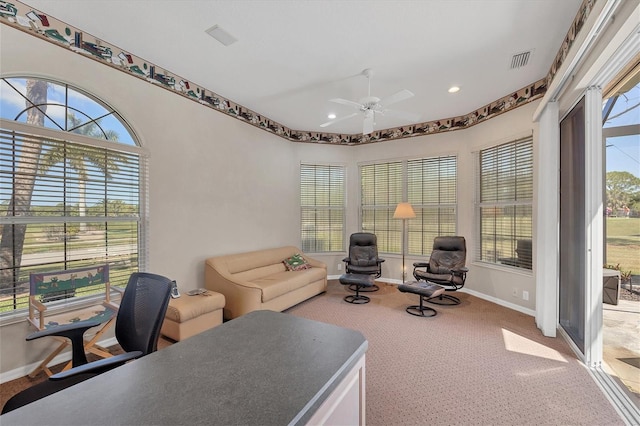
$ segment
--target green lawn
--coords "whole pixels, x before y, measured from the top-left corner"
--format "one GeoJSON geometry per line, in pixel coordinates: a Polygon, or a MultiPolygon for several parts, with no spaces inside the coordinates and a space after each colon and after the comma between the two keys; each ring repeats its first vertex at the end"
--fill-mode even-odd
{"type": "Polygon", "coordinates": [[[640,275],[640,218],[617,218],[611,217],[606,219],[606,239],[607,243],[606,250],[606,264],[616,265],[619,264],[622,271],[631,271],[633,275],[640,275]]]}

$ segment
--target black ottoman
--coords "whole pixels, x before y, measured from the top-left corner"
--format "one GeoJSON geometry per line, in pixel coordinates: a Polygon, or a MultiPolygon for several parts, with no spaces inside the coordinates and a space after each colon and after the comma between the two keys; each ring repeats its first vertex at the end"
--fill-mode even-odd
{"type": "Polygon", "coordinates": [[[423,304],[423,296],[429,298],[438,296],[445,292],[445,288],[441,286],[427,282],[413,281],[398,286],[399,292],[411,293],[419,295],[420,304],[408,306],[405,311],[408,313],[416,316],[431,317],[437,315],[437,311],[430,307],[425,307],[423,304]]]}
{"type": "Polygon", "coordinates": [[[351,289],[352,289],[357,293],[353,295],[344,296],[344,300],[349,303],[356,304],[362,304],[369,303],[370,298],[366,296],[360,295],[360,289],[374,286],[375,281],[372,275],[362,274],[354,274],[348,273],[340,276],[339,281],[341,284],[346,285],[351,289]]]}

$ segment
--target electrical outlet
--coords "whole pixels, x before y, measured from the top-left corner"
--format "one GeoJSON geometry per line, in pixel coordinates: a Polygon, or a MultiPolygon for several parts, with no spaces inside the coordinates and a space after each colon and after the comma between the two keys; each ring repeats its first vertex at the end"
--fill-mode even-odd
{"type": "Polygon", "coordinates": [[[517,297],[519,296],[518,291],[518,289],[517,288],[513,288],[512,291],[512,295],[513,297],[517,297]]]}
{"type": "Polygon", "coordinates": [[[337,268],[338,271],[341,271],[342,269],[342,263],[338,263],[337,268]]]}
{"type": "Polygon", "coordinates": [[[529,292],[527,291],[523,291],[522,293],[522,297],[525,301],[529,300],[529,292]]]}

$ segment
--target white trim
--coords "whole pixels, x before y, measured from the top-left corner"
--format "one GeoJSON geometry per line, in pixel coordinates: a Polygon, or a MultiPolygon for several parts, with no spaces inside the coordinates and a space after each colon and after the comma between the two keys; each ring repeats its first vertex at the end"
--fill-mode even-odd
{"type": "Polygon", "coordinates": [[[113,151],[119,151],[142,155],[147,154],[147,149],[133,145],[128,145],[121,143],[112,141],[102,140],[70,132],[56,130],[40,126],[33,125],[0,118],[0,127],[6,130],[18,132],[56,140],[72,142],[94,147],[104,148],[113,151]]]}
{"type": "Polygon", "coordinates": [[[520,306],[492,296],[487,295],[465,287],[457,291],[467,293],[474,296],[479,298],[496,304],[519,312],[530,316],[535,318],[535,311],[531,309],[520,306]]]}
{"type": "Polygon", "coordinates": [[[597,368],[587,368],[588,373],[592,377],[607,399],[612,405],[626,425],[640,425],[640,408],[631,400],[629,396],[614,379],[598,366],[597,368]]]}
{"type": "Polygon", "coordinates": [[[533,267],[536,289],[536,325],[546,337],[555,337],[558,323],[559,235],[559,143],[560,137],[559,124],[559,111],[558,104],[554,102],[549,102],[540,115],[539,132],[537,142],[534,146],[534,208],[533,213],[534,235],[534,244],[533,249],[535,253],[533,267]]]}
{"type": "Polygon", "coordinates": [[[586,284],[584,305],[585,313],[585,362],[590,367],[601,367],[603,354],[603,339],[602,276],[604,233],[603,188],[603,171],[604,165],[602,139],[602,96],[600,87],[589,87],[585,95],[585,220],[586,228],[585,232],[586,254],[586,284]]]}
{"type": "MultiPolygon", "coordinates": [[[[576,53],[570,61],[565,61],[554,78],[549,89],[545,95],[534,113],[533,122],[538,121],[542,112],[548,104],[557,101],[564,96],[565,92],[566,84],[572,81],[576,73],[585,60],[589,56],[596,45],[596,41],[605,33],[604,29],[614,18],[614,13],[619,7],[622,0],[607,0],[602,9],[599,13],[594,13],[591,15],[596,15],[595,22],[590,28],[589,33],[580,32],[572,47],[573,52],[575,48],[576,53]]],[[[590,22],[587,22],[583,25],[586,27],[590,22]]],[[[586,20],[591,22],[591,16],[586,20]]]]}

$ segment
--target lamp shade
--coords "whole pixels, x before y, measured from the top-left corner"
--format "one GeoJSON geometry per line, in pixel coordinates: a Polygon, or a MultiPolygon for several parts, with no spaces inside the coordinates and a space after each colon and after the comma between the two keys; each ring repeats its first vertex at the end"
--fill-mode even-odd
{"type": "Polygon", "coordinates": [[[416,215],[412,207],[409,203],[404,202],[398,204],[395,210],[393,217],[395,219],[406,219],[415,218],[416,215]]]}

